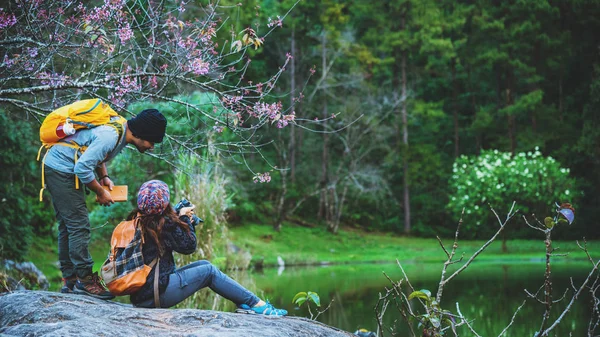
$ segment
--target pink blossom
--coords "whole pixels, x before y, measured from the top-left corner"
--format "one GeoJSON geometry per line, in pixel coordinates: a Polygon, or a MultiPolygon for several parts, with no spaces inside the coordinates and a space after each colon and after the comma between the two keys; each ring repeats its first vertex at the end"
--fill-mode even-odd
{"type": "Polygon", "coordinates": [[[149,85],[154,88],[156,89],[158,86],[158,81],[156,76],[151,76],[153,77],[150,77],[149,81],[149,85]]]}
{"type": "Polygon", "coordinates": [[[298,103],[302,101],[305,96],[304,95],[301,91],[299,95],[297,96],[299,97],[294,97],[293,100],[294,102],[298,102],[298,103]]]}
{"type": "Polygon", "coordinates": [[[277,121],[277,127],[279,128],[283,128],[289,124],[289,122],[294,121],[295,119],[295,112],[292,112],[292,113],[288,115],[284,115],[279,119],[277,121]]]}
{"type": "Polygon", "coordinates": [[[42,72],[38,73],[36,77],[39,79],[41,79],[41,83],[45,85],[49,85],[53,87],[62,86],[60,85],[64,84],[69,78],[70,77],[63,74],[54,73],[42,72]]]}
{"type": "Polygon", "coordinates": [[[45,10],[39,10],[39,12],[37,14],[37,18],[40,20],[47,20],[48,18],[47,11],[45,10]]]}
{"type": "Polygon", "coordinates": [[[123,44],[134,36],[134,34],[131,28],[130,27],[129,23],[126,23],[126,24],[122,26],[118,29],[117,33],[122,44],[123,44]]]}
{"type": "Polygon", "coordinates": [[[178,11],[181,13],[185,12],[186,1],[182,0],[179,6],[178,7],[178,11]]]}
{"type": "Polygon", "coordinates": [[[255,104],[253,111],[254,115],[258,117],[266,117],[272,120],[279,117],[282,107],[281,102],[274,103],[270,104],[262,102],[258,102],[260,103],[255,104]]]}
{"type": "Polygon", "coordinates": [[[2,65],[7,67],[8,68],[12,67],[16,62],[16,58],[10,59],[5,53],[2,65]]]}
{"type": "Polygon", "coordinates": [[[213,130],[217,132],[218,133],[222,133],[224,129],[224,127],[222,126],[215,126],[217,125],[213,126],[213,130]]]}
{"type": "Polygon", "coordinates": [[[294,58],[293,57],[291,53],[287,52],[286,55],[287,60],[294,58]]]}
{"type": "Polygon", "coordinates": [[[119,85],[116,85],[115,90],[109,94],[108,98],[112,100],[112,102],[119,106],[123,107],[125,104],[125,98],[124,100],[125,95],[131,92],[137,91],[141,90],[141,85],[138,83],[137,78],[131,77],[122,77],[119,81],[119,85]]]}
{"type": "Polygon", "coordinates": [[[38,54],[38,49],[34,47],[32,48],[28,47],[26,48],[27,54],[28,54],[30,58],[35,58],[38,54]]]}
{"type": "Polygon", "coordinates": [[[190,63],[188,70],[192,71],[194,74],[199,75],[204,75],[208,74],[209,70],[209,64],[205,62],[200,58],[194,58],[190,63]]]}
{"type": "Polygon", "coordinates": [[[16,24],[17,20],[14,14],[10,14],[6,13],[0,7],[0,29],[2,29],[10,27],[16,24]]]}
{"type": "Polygon", "coordinates": [[[257,173],[253,178],[253,182],[256,183],[258,182],[263,183],[267,183],[271,181],[271,177],[269,172],[264,172],[266,173],[257,173]]]}
{"type": "Polygon", "coordinates": [[[197,48],[198,44],[198,42],[188,36],[186,39],[179,40],[177,44],[180,47],[187,50],[192,51],[197,48]]]}
{"type": "Polygon", "coordinates": [[[278,15],[276,20],[271,19],[269,16],[268,21],[267,27],[268,26],[270,28],[274,26],[282,27],[282,21],[280,17],[278,15]]]}
{"type": "Polygon", "coordinates": [[[314,65],[310,70],[311,75],[314,75],[316,71],[316,69],[314,65]]]}
{"type": "Polygon", "coordinates": [[[116,11],[121,9],[125,4],[125,1],[123,0],[105,0],[104,3],[104,7],[112,11],[116,11]]]}

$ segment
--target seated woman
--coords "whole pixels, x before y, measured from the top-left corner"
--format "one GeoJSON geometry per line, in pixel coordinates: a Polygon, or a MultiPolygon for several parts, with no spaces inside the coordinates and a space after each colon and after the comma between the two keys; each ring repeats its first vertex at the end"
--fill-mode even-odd
{"type": "MultiPolygon", "coordinates": [[[[262,300],[222,272],[216,267],[206,260],[197,261],[176,270],[172,251],[184,254],[190,254],[195,251],[197,242],[195,231],[195,224],[191,220],[194,213],[194,207],[183,207],[176,215],[170,204],[170,194],[168,186],[164,182],[157,180],[152,180],[143,184],[138,192],[137,201],[138,207],[130,213],[127,220],[138,219],[141,226],[144,240],[142,246],[144,262],[147,266],[159,255],[159,279],[158,283],[160,306],[166,308],[176,305],[200,289],[208,287],[221,296],[235,303],[238,307],[238,312],[255,313],[266,315],[281,316],[288,315],[286,310],[274,308],[271,304],[262,300]]],[[[154,268],[149,274],[143,287],[138,291],[130,296],[131,301],[136,307],[155,308],[154,291],[154,268]]]]}

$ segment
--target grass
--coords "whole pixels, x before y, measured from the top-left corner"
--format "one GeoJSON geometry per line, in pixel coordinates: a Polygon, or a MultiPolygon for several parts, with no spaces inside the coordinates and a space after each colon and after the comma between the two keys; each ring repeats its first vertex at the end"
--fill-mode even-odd
{"type": "MultiPolygon", "coordinates": [[[[229,234],[232,241],[237,245],[249,251],[253,256],[253,263],[263,260],[265,266],[276,266],[279,255],[288,265],[387,262],[401,261],[436,262],[445,262],[446,255],[435,238],[416,238],[394,235],[387,233],[369,233],[352,229],[345,229],[334,235],[321,228],[309,228],[290,225],[284,226],[281,232],[275,232],[270,226],[254,224],[231,228],[229,234]]],[[[545,248],[543,240],[513,240],[507,241],[508,252],[503,253],[501,240],[491,243],[484,253],[478,256],[478,260],[520,260],[545,259],[545,248]]],[[[553,247],[559,247],[561,253],[569,252],[568,259],[586,259],[585,254],[579,249],[574,241],[553,241],[553,247]]],[[[482,240],[459,241],[457,255],[465,254],[465,258],[469,257],[486,242],[482,240]]],[[[587,242],[592,256],[600,256],[600,248],[597,242],[587,242]]],[[[452,239],[443,239],[446,248],[450,249],[453,243],[452,239]]]]}

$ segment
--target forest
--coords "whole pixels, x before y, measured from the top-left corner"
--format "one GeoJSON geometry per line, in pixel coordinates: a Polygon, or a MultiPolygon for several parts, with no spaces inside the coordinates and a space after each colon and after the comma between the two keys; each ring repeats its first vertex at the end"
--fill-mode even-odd
{"type": "MultiPolygon", "coordinates": [[[[159,1],[142,0],[81,2],[73,0],[11,0],[0,7],[0,164],[3,178],[0,184],[0,256],[20,259],[34,238],[53,234],[55,220],[48,194],[40,201],[39,125],[52,110],[82,98],[102,98],[127,119],[145,107],[158,107],[168,117],[167,140],[147,156],[127,150],[109,165],[109,172],[117,184],[127,184],[132,192],[150,178],[163,179],[175,188],[177,195],[204,205],[202,216],[220,224],[267,223],[278,232],[295,225],[324,227],[334,234],[346,227],[413,237],[453,236],[458,220],[463,219],[462,235],[468,239],[486,239],[498,229],[491,208],[506,214],[514,201],[521,216],[542,218],[553,213],[556,203],[572,203],[577,216],[574,224],[556,229],[554,239],[600,239],[600,192],[600,33],[600,0],[434,1],[430,0],[346,1],[339,0],[159,1]]],[[[92,227],[118,223],[133,204],[118,204],[106,210],[90,202],[92,227]]],[[[538,234],[517,220],[504,233],[511,238],[531,238],[538,234]]]]}

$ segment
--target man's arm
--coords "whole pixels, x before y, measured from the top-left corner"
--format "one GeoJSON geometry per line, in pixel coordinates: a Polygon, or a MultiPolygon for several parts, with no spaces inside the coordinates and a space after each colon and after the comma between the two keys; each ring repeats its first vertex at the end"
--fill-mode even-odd
{"type": "Polygon", "coordinates": [[[103,186],[108,186],[109,190],[113,191],[114,185],[114,184],[108,175],[106,164],[103,162],[97,166],[96,171],[98,178],[98,182],[103,186]]]}
{"type": "Polygon", "coordinates": [[[97,195],[97,199],[99,203],[105,206],[109,206],[114,202],[109,192],[103,189],[101,183],[97,181],[94,175],[94,171],[101,173],[100,177],[103,184],[110,187],[112,183],[109,178],[101,178],[107,173],[106,166],[103,162],[107,155],[114,147],[118,140],[118,134],[113,128],[109,127],[100,126],[92,130],[94,138],[86,150],[77,161],[74,167],[74,172],[85,185],[97,195]]]}

